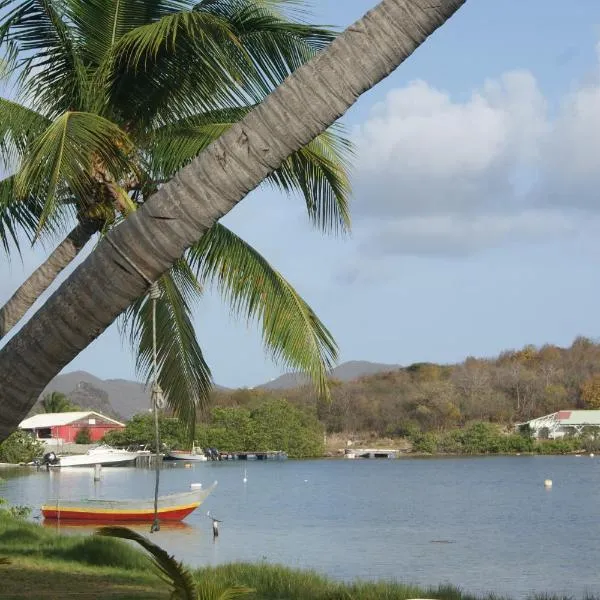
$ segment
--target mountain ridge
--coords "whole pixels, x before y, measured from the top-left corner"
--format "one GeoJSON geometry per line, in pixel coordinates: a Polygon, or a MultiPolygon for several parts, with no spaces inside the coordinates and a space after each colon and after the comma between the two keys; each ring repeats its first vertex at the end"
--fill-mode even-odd
{"type": "MultiPolygon", "coordinates": [[[[78,370],[56,376],[46,387],[40,396],[40,400],[46,394],[54,391],[64,393],[77,405],[83,409],[96,410],[117,418],[127,420],[135,414],[150,410],[150,393],[141,382],[119,378],[111,379],[102,379],[86,371],[78,370]]],[[[331,377],[343,381],[352,381],[364,376],[399,369],[400,365],[377,363],[366,361],[349,361],[339,365],[332,370],[331,377]]],[[[278,390],[300,387],[310,382],[306,377],[295,373],[286,373],[277,378],[254,387],[253,389],[278,390]]],[[[215,384],[215,390],[224,391],[228,389],[215,384]]],[[[40,406],[37,402],[34,411],[40,406]]]]}

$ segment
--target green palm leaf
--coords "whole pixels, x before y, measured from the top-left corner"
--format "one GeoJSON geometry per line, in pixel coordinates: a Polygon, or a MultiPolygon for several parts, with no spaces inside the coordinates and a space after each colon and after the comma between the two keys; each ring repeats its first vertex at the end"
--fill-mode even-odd
{"type": "Polygon", "coordinates": [[[261,323],[263,341],[267,350],[276,361],[308,375],[312,380],[320,396],[329,398],[328,374],[337,358],[337,348],[333,337],[311,309],[284,278],[255,250],[221,224],[216,224],[200,241],[187,252],[190,265],[197,271],[200,281],[215,283],[234,313],[251,320],[257,320],[261,323]]]}
{"type": "Polygon", "coordinates": [[[114,45],[119,42],[124,35],[137,28],[157,21],[164,17],[190,8],[191,2],[184,0],[148,0],[144,2],[137,0],[65,0],[67,11],[78,32],[78,38],[81,42],[81,51],[87,63],[98,67],[104,62],[114,45]]]}
{"type": "Polygon", "coordinates": [[[251,588],[240,586],[227,587],[205,578],[197,585],[197,600],[237,600],[242,597],[257,591],[251,588]]]}
{"type": "Polygon", "coordinates": [[[324,48],[334,39],[335,35],[332,31],[303,23],[290,21],[280,9],[286,3],[273,1],[237,0],[206,0],[196,5],[196,10],[216,15],[227,20],[241,45],[244,55],[240,54],[237,48],[230,49],[240,63],[249,57],[251,68],[244,70],[243,86],[246,92],[250,93],[257,103],[295,70],[324,48]]]}
{"type": "Polygon", "coordinates": [[[195,5],[193,9],[166,16],[162,19],[131,31],[122,37],[114,50],[112,102],[121,108],[125,119],[144,120],[147,124],[170,122],[174,115],[181,117],[194,115],[200,110],[212,110],[246,105],[250,96],[257,103],[288,75],[331,41],[335,35],[327,30],[291,21],[272,8],[284,3],[246,0],[206,0],[195,5]]]}
{"type": "Polygon", "coordinates": [[[42,133],[50,125],[51,121],[35,111],[20,104],[4,98],[0,98],[0,159],[6,168],[11,168],[11,161],[17,162],[22,157],[33,140],[42,133]]]}
{"type": "Polygon", "coordinates": [[[38,107],[43,106],[46,113],[55,116],[66,110],[84,109],[89,92],[87,72],[77,51],[76,44],[66,20],[65,4],[48,0],[0,0],[0,14],[4,13],[0,20],[0,46],[9,45],[18,57],[12,64],[12,71],[18,74],[22,93],[33,100],[38,107]]]}
{"type": "Polygon", "coordinates": [[[21,234],[25,235],[30,241],[34,238],[42,208],[41,203],[32,198],[21,200],[17,199],[14,187],[14,176],[0,180],[0,241],[6,253],[10,255],[11,245],[20,251],[21,234]]]}
{"type": "Polygon", "coordinates": [[[40,217],[39,228],[43,228],[48,218],[55,214],[61,205],[61,199],[67,194],[74,195],[81,207],[95,202],[95,196],[98,186],[98,177],[107,177],[114,181],[130,173],[133,167],[128,158],[132,145],[127,135],[115,124],[99,116],[90,113],[66,112],[54,121],[46,130],[31,146],[20,171],[16,175],[16,189],[20,195],[33,194],[43,199],[44,208],[40,217]]]}
{"type": "MultiPolygon", "coordinates": [[[[158,380],[166,396],[168,406],[188,428],[191,440],[194,432],[197,410],[206,408],[212,386],[212,377],[196,338],[191,318],[190,303],[200,294],[200,287],[192,271],[184,260],[180,260],[173,268],[158,281],[162,296],[157,301],[157,322],[158,380]]],[[[152,374],[153,343],[152,330],[152,301],[146,296],[135,302],[125,314],[121,327],[128,335],[136,354],[136,366],[139,374],[150,382],[152,374]]]]}
{"type": "Polygon", "coordinates": [[[130,529],[124,527],[112,526],[107,526],[97,530],[96,534],[101,536],[112,537],[134,541],[140,545],[151,555],[153,563],[157,569],[162,579],[173,588],[171,598],[175,600],[196,600],[197,596],[197,591],[192,573],[181,563],[159,546],[153,543],[145,537],[130,529]]]}
{"type": "MultiPolygon", "coordinates": [[[[309,216],[315,225],[325,230],[348,230],[350,226],[348,199],[351,193],[351,188],[347,173],[352,151],[351,143],[341,134],[343,130],[338,126],[320,135],[301,150],[291,155],[278,169],[268,176],[266,182],[287,193],[300,191],[304,197],[309,216]]],[[[175,172],[187,164],[246,114],[251,108],[237,108],[209,112],[180,120],[166,126],[157,128],[148,144],[147,152],[151,163],[150,169],[158,180],[170,179],[175,172]]]]}

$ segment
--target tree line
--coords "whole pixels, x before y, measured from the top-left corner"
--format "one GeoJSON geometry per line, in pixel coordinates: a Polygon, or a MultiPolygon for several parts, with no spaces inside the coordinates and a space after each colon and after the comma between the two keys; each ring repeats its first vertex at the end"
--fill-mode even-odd
{"type": "MultiPolygon", "coordinates": [[[[291,458],[303,458],[321,456],[324,451],[324,433],[323,426],[313,414],[292,405],[285,400],[273,398],[262,401],[259,405],[250,407],[215,407],[195,426],[194,443],[201,448],[211,447],[223,452],[284,450],[291,458]]],[[[154,423],[152,413],[135,415],[126,425],[125,429],[112,431],[104,436],[104,442],[119,446],[154,444],[154,423]]],[[[159,421],[160,441],[168,448],[190,448],[192,441],[189,435],[189,429],[177,419],[161,415],[159,421]]]]}
{"type": "Polygon", "coordinates": [[[283,396],[292,404],[317,417],[328,433],[371,433],[378,436],[409,437],[418,432],[442,432],[464,427],[473,422],[490,422],[506,427],[563,409],[579,409],[600,408],[600,345],[588,338],[579,337],[566,349],[551,344],[540,347],[529,345],[519,350],[509,350],[489,359],[468,357],[463,363],[449,365],[418,363],[397,370],[364,377],[352,382],[331,381],[331,402],[320,401],[309,386],[282,391],[252,390],[217,391],[212,395],[215,406],[256,406],[266,399],[283,396]]]}

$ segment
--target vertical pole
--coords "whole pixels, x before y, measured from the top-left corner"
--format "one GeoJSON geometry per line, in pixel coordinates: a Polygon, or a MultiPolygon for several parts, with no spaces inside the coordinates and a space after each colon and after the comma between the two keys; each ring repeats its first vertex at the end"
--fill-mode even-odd
{"type": "Polygon", "coordinates": [[[149,295],[152,302],[153,361],[153,383],[151,396],[154,414],[155,434],[155,480],[154,503],[154,517],[150,532],[153,533],[159,531],[160,527],[158,515],[158,499],[160,475],[160,439],[158,411],[163,402],[162,391],[158,382],[158,368],[157,347],[156,324],[156,309],[157,301],[160,296],[160,288],[155,281],[151,286],[149,295]]]}

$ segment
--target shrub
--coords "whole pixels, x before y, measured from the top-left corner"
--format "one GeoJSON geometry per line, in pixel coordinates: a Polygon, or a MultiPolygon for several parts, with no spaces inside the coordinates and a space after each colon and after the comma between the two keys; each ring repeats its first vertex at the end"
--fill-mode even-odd
{"type": "Polygon", "coordinates": [[[42,456],[44,449],[44,445],[38,440],[30,434],[22,430],[17,430],[10,435],[4,442],[0,443],[0,462],[13,463],[13,464],[28,463],[34,460],[34,458],[42,456]]]}
{"type": "Polygon", "coordinates": [[[88,444],[92,443],[92,441],[90,433],[89,428],[83,428],[78,431],[75,437],[75,444],[88,444]]]}

